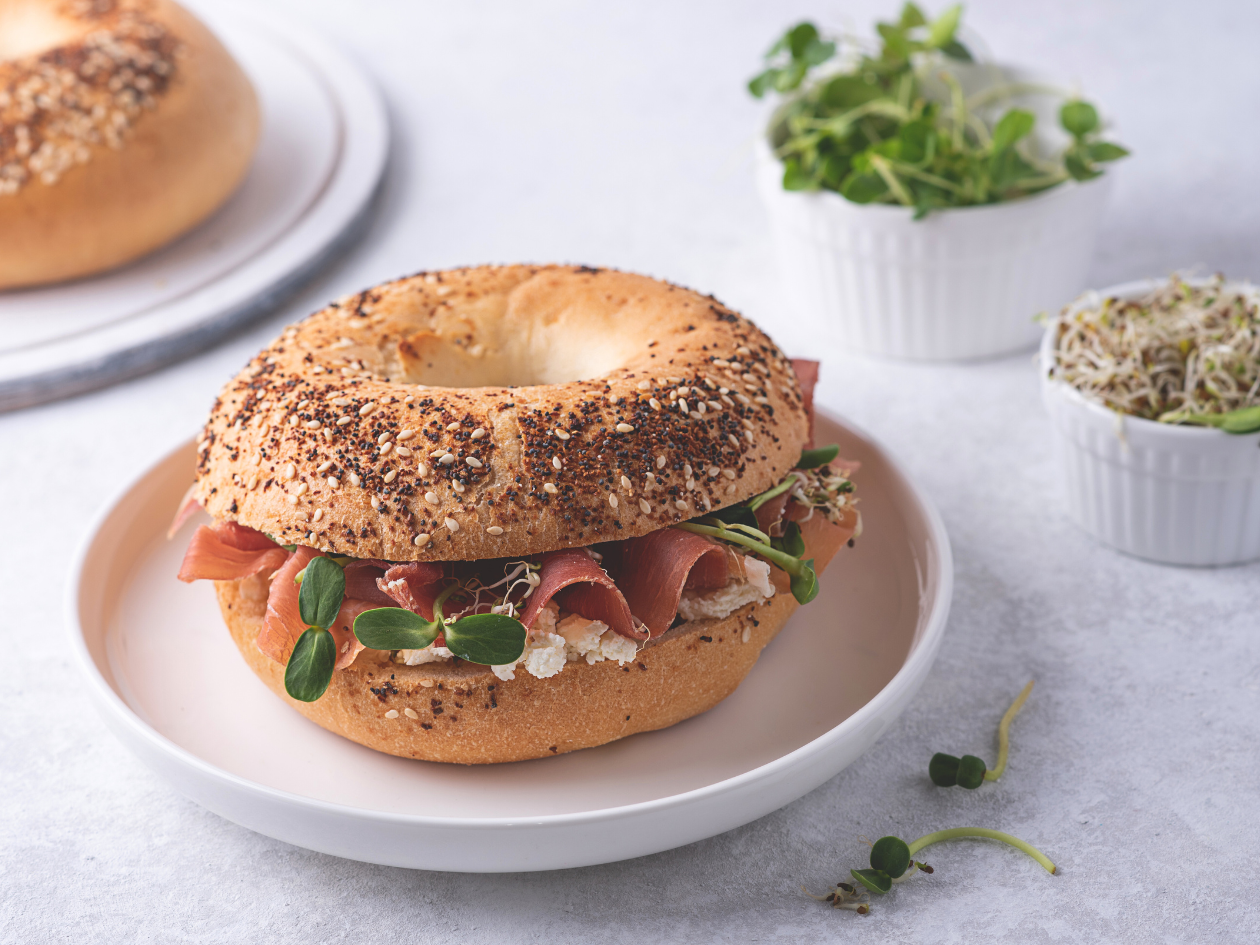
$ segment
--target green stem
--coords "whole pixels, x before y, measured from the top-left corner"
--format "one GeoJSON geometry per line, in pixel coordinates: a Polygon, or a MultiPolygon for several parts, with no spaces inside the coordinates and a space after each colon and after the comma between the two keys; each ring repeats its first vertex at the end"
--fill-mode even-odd
{"type": "Polygon", "coordinates": [[[446,600],[455,593],[464,589],[457,583],[453,583],[438,594],[434,601],[433,606],[434,619],[438,623],[440,628],[444,630],[445,624],[442,612],[442,607],[446,600]]]}
{"type": "Polygon", "coordinates": [[[729,529],[686,522],[673,527],[717,538],[747,547],[793,576],[803,576],[808,569],[804,561],[777,550],[768,545],[729,529]]]}
{"type": "Polygon", "coordinates": [[[747,505],[754,512],[767,502],[786,492],[794,486],[797,481],[796,474],[791,474],[785,480],[774,487],[748,501],[747,505]]]}
{"type": "Polygon", "coordinates": [[[1009,834],[999,831],[982,828],[952,828],[931,833],[916,840],[908,846],[912,857],[927,846],[944,841],[962,838],[981,838],[997,840],[1025,853],[1035,860],[1051,874],[1056,874],[1057,868],[1051,860],[1033,846],[1009,834]]]}
{"type": "Polygon", "coordinates": [[[886,159],[878,155],[872,155],[870,159],[872,165],[876,171],[885,182],[898,201],[906,206],[913,206],[914,201],[902,183],[896,176],[886,159]]]}
{"type": "Polygon", "coordinates": [[[1009,751],[1009,732],[1011,723],[1031,693],[1035,681],[1030,680],[1008,709],[1000,722],[998,731],[999,743],[999,750],[996,764],[994,768],[985,772],[984,779],[992,781],[999,779],[1004,772],[1007,763],[1009,751]]]}

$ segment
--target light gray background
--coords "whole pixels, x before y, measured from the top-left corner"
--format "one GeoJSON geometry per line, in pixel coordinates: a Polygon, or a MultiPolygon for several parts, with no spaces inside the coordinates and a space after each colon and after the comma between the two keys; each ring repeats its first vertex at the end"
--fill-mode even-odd
{"type": "MultiPolygon", "coordinates": [[[[1064,519],[1030,355],[967,366],[924,367],[875,362],[826,351],[820,400],[878,435],[938,502],[953,539],[958,584],[946,643],[931,679],[903,719],[858,764],[788,808],[724,836],[637,861],[549,874],[474,876],[401,871],[334,859],[259,837],[185,801],[125,752],[94,717],[68,653],[61,611],[68,556],[109,494],[198,427],[219,386],[277,329],[340,294],[422,268],[490,261],[574,261],[630,268],[713,292],[758,321],[794,353],[814,352],[782,305],[763,215],[753,192],[749,146],[763,110],[741,91],[773,36],[800,16],[865,28],[894,3],[467,3],[285,0],[278,5],[343,42],[377,77],[387,93],[397,143],[376,218],[367,239],[270,320],[189,362],[101,393],[0,418],[1,648],[10,668],[0,689],[0,936],[5,942],[640,941],[890,941],[1157,942],[1254,940],[1260,918],[1254,860],[1260,842],[1260,566],[1194,572],[1140,563],[1098,546],[1064,519]],[[1056,878],[1007,849],[971,842],[932,849],[936,874],[902,886],[867,918],[831,911],[802,896],[864,863],[865,837],[967,824],[1001,827],[1040,845],[1063,867],[1056,878]],[[1016,728],[1011,768],[1001,783],[972,792],[933,789],[924,772],[934,750],[994,755],[994,725],[1008,701],[1031,676],[1039,683],[1016,728]]],[[[1257,173],[1260,5],[1217,3],[980,0],[966,14],[994,53],[1076,81],[1112,115],[1135,157],[1122,165],[1091,283],[1100,286],[1196,263],[1240,277],[1260,278],[1260,177],[1257,173]]]]}

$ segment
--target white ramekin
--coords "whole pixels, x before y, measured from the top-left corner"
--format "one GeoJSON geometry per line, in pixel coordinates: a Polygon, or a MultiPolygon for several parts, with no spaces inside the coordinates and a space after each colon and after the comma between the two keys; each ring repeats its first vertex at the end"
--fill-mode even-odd
{"type": "Polygon", "coordinates": [[[783,288],[793,312],[825,343],[874,355],[915,360],[956,360],[993,356],[1034,346],[1041,330],[1033,319],[1041,312],[1052,311],[1086,287],[1085,279],[1110,185],[1110,172],[1087,183],[1068,182],[1033,197],[996,205],[945,209],[914,222],[911,210],[900,206],[855,204],[832,192],[787,192],[782,187],[782,165],[763,138],[758,140],[757,173],[758,188],[770,219],[783,288]]]}
{"type": "MultiPolygon", "coordinates": [[[[1056,460],[1063,474],[1069,516],[1094,537],[1124,552],[1166,564],[1209,566],[1236,564],[1260,558],[1260,434],[1235,435],[1211,428],[1169,425],[1117,413],[1086,399],[1072,386],[1050,379],[1060,315],[1047,324],[1040,355],[1043,400],[1050,414],[1056,460]]],[[[1107,297],[1136,298],[1161,284],[1154,280],[1122,284],[1078,300],[1067,312],[1107,297]]]]}

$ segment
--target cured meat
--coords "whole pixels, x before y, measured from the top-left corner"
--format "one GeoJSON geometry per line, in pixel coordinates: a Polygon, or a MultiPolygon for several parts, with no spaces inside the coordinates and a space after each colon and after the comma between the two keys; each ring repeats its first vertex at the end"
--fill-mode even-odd
{"type": "Polygon", "coordinates": [[[521,613],[521,622],[530,629],[541,609],[555,596],[562,608],[592,620],[602,621],[620,635],[637,640],[646,638],[645,634],[635,629],[631,608],[614,581],[583,548],[571,548],[543,555],[540,581],[521,613]]]}
{"type": "Polygon", "coordinates": [[[232,522],[223,522],[212,526],[200,526],[193,535],[178,574],[179,581],[189,582],[200,579],[223,580],[234,580],[262,572],[270,573],[281,567],[290,554],[261,533],[232,522]]]}
{"type": "Polygon", "coordinates": [[[814,389],[818,380],[819,368],[819,362],[807,359],[792,358],[791,362],[802,393],[803,404],[808,420],[808,438],[804,448],[812,448],[814,444],[814,389]]]}
{"type": "Polygon", "coordinates": [[[781,534],[780,524],[789,499],[789,493],[784,493],[760,505],[755,514],[759,529],[768,535],[775,536],[781,534]]]}
{"type": "MultiPolygon", "coordinates": [[[[813,559],[815,572],[820,574],[843,545],[855,534],[858,518],[856,509],[846,509],[839,524],[831,522],[824,513],[817,511],[810,517],[808,508],[792,501],[787,508],[786,520],[798,522],[805,547],[804,559],[813,559]]],[[[771,570],[771,580],[778,592],[785,593],[789,592],[790,582],[788,575],[773,564],[771,570]]]]}
{"type": "Polygon", "coordinates": [[[299,546],[283,565],[272,580],[263,625],[256,640],[259,650],[275,661],[286,664],[297,640],[308,627],[301,618],[299,606],[299,588],[294,579],[319,552],[310,547],[299,546]]]}
{"type": "Polygon", "coordinates": [[[179,506],[167,533],[168,540],[172,538],[187,520],[201,508],[200,502],[196,497],[197,484],[195,481],[186,491],[180,502],[179,506]]]}
{"type": "Polygon", "coordinates": [[[353,633],[353,623],[355,618],[365,611],[381,606],[378,602],[361,599],[352,599],[348,597],[344,600],[332,627],[328,628],[333,635],[337,650],[335,669],[343,669],[350,665],[361,651],[365,648],[353,633]]]}
{"type": "Polygon", "coordinates": [[[433,620],[433,602],[443,588],[443,571],[440,565],[427,562],[413,562],[393,565],[376,581],[379,591],[390,598],[388,606],[395,605],[419,614],[427,620],[433,620]]]}
{"type": "Polygon", "coordinates": [[[624,542],[617,577],[617,585],[635,616],[646,625],[652,637],[659,636],[669,629],[677,614],[678,604],[685,585],[702,590],[726,584],[729,569],[726,549],[720,544],[704,536],[678,529],[666,528],[624,542]]]}
{"type": "Polygon", "coordinates": [[[377,607],[391,607],[397,604],[391,596],[379,588],[378,581],[392,565],[386,562],[370,559],[350,561],[344,568],[346,583],[345,598],[369,602],[377,607]]]}

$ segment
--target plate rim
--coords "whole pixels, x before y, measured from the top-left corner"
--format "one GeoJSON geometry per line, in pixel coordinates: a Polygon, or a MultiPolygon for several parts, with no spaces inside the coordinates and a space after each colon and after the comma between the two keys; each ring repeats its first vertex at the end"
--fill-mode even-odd
{"type": "MultiPolygon", "coordinates": [[[[343,248],[363,234],[384,180],[393,144],[388,109],[377,81],[351,56],[317,30],[302,23],[289,22],[275,12],[230,0],[207,7],[197,4],[193,9],[214,31],[225,26],[266,36],[264,41],[285,46],[306,65],[335,108],[339,126],[338,157],[318,197],[258,255],[178,297],[92,330],[124,333],[135,318],[152,320],[200,295],[220,293],[235,282],[241,283],[226,301],[204,301],[175,327],[142,331],[139,335],[112,341],[104,335],[105,349],[76,355],[63,363],[26,372],[18,370],[0,380],[0,412],[19,410],[111,386],[178,362],[275,310],[343,248]],[[256,268],[270,259],[272,272],[264,273],[256,268]]],[[[56,350],[56,340],[45,350],[56,350]]]]}
{"type": "Polygon", "coordinates": [[[167,450],[115,490],[91,522],[72,559],[64,601],[64,612],[76,661],[92,687],[98,707],[108,710],[116,721],[176,762],[200,772],[221,786],[245,791],[259,799],[321,814],[393,825],[444,830],[509,830],[527,824],[534,827],[572,827],[666,811],[744,789],[781,775],[808,757],[824,753],[828,746],[854,730],[861,730],[903,695],[897,682],[928,672],[944,635],[952,602],[954,579],[953,553],[944,521],[934,503],[892,452],[858,425],[834,411],[816,407],[819,414],[861,438],[882,452],[921,508],[929,536],[938,553],[940,577],[926,621],[919,628],[908,655],[893,677],[861,708],[811,741],[766,763],[736,775],[676,794],[619,806],[567,813],[498,817],[449,817],[356,807],[302,795],[261,784],[212,764],[158,732],[127,704],[104,677],[88,649],[79,608],[83,572],[90,551],[109,517],[144,478],[192,443],[192,437],[167,450]]]}

